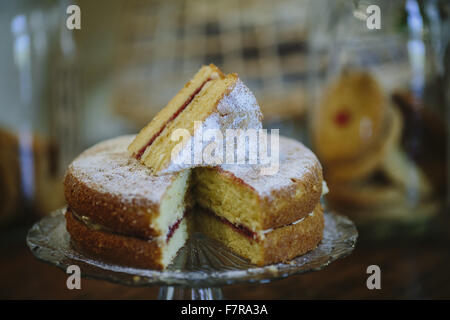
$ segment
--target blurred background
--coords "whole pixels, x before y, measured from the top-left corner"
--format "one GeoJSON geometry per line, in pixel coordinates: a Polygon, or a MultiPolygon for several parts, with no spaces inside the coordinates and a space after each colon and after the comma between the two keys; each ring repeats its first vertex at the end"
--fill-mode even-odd
{"type": "Polygon", "coordinates": [[[237,72],[257,98],[263,111],[265,128],[280,128],[280,134],[298,139],[313,149],[321,160],[330,191],[325,200],[328,209],[351,217],[357,223],[361,240],[355,254],[331,267],[328,278],[314,275],[295,277],[293,282],[280,281],[248,292],[245,286],[231,286],[224,294],[236,298],[359,298],[374,297],[403,298],[450,297],[450,285],[444,274],[450,260],[448,245],[449,167],[450,46],[450,2],[442,0],[359,1],[355,0],[212,1],[202,0],[154,1],[147,0],[111,1],[0,0],[0,170],[1,284],[0,298],[151,298],[154,292],[132,289],[121,294],[120,286],[109,284],[110,291],[102,289],[103,282],[89,280],[87,292],[79,294],[64,289],[64,279],[45,290],[38,279],[30,276],[19,286],[16,280],[31,272],[30,264],[42,273],[42,279],[52,279],[57,270],[35,261],[24,242],[26,231],[37,219],[64,205],[62,181],[66,167],[76,155],[96,142],[122,134],[135,133],[149,121],[203,64],[214,63],[226,72],[237,72]],[[386,267],[390,281],[384,293],[376,294],[365,289],[365,266],[378,262],[386,267]],[[81,30],[69,30],[66,25],[68,5],[77,4],[81,10],[81,30]],[[380,8],[381,29],[372,29],[372,4],[380,8]],[[347,293],[331,288],[336,285],[348,288],[347,293]],[[304,285],[322,289],[305,292],[304,285]]]}

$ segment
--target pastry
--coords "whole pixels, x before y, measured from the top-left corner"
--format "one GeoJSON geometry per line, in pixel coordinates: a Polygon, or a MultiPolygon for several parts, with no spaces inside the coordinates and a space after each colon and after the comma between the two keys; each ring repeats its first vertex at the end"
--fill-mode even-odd
{"type": "Polygon", "coordinates": [[[382,134],[387,111],[387,105],[382,91],[376,80],[369,73],[362,71],[345,71],[325,92],[322,102],[317,109],[313,111],[312,134],[313,143],[318,156],[324,164],[355,159],[366,153],[375,144],[382,134]]]}
{"type": "Polygon", "coordinates": [[[381,135],[366,152],[358,157],[344,161],[338,161],[331,163],[329,163],[325,169],[325,173],[327,180],[334,182],[340,182],[360,180],[369,177],[374,171],[385,163],[384,159],[388,155],[395,149],[396,149],[401,139],[402,127],[402,119],[399,111],[395,108],[388,107],[388,117],[384,123],[385,127],[381,135]]]}

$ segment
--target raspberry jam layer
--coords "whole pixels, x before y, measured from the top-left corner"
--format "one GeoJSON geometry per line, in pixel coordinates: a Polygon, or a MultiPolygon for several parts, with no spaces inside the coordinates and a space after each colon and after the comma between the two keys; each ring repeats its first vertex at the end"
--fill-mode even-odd
{"type": "Polygon", "coordinates": [[[175,232],[179,227],[186,214],[186,212],[182,217],[177,220],[176,221],[176,222],[169,227],[168,232],[166,238],[166,243],[168,243],[174,234],[175,232]]]}
{"type": "Polygon", "coordinates": [[[178,108],[176,112],[174,112],[170,118],[163,124],[158,132],[152,136],[148,143],[143,146],[135,155],[136,159],[140,160],[146,149],[151,145],[167,126],[167,125],[178,117],[187,107],[192,101],[198,93],[202,90],[206,83],[213,79],[209,78],[208,78],[194,91],[182,105],[178,108]]]}
{"type": "MultiPolygon", "coordinates": [[[[233,223],[226,219],[217,215],[212,210],[206,209],[201,208],[201,210],[214,217],[223,223],[229,226],[239,233],[243,235],[252,240],[258,241],[264,239],[265,235],[275,230],[274,228],[271,228],[257,232],[253,231],[244,225],[233,223]]],[[[293,222],[283,226],[275,228],[276,229],[294,225],[299,223],[303,221],[307,216],[304,216],[299,219],[293,222]]],[[[315,212],[313,210],[308,216],[312,216],[315,212]]]]}
{"type": "MultiPolygon", "coordinates": [[[[102,225],[94,222],[88,217],[79,215],[69,208],[66,210],[75,217],[79,221],[88,227],[88,228],[93,230],[106,232],[118,235],[124,236],[128,236],[130,235],[121,234],[114,231],[113,230],[102,225]]],[[[186,215],[186,211],[181,218],[177,219],[169,228],[166,237],[166,243],[168,243],[176,231],[179,227],[186,215]]],[[[148,238],[142,238],[138,236],[133,236],[133,237],[145,240],[150,240],[155,239],[150,237],[148,238]]]]}
{"type": "Polygon", "coordinates": [[[258,238],[257,233],[248,228],[243,225],[239,224],[235,224],[222,217],[219,216],[212,211],[207,209],[201,209],[214,217],[219,220],[223,223],[231,227],[236,231],[250,239],[255,240],[258,238]]]}

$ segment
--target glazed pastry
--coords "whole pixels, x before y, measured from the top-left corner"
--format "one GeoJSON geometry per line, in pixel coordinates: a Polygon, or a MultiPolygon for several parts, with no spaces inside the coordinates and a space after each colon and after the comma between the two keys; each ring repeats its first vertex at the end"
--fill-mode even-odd
{"type": "Polygon", "coordinates": [[[382,135],[372,146],[372,147],[359,157],[345,161],[329,163],[326,169],[326,173],[327,180],[335,182],[340,181],[353,181],[363,179],[368,177],[378,168],[384,163],[384,159],[392,150],[396,149],[401,139],[402,127],[402,119],[399,111],[394,108],[388,108],[388,115],[382,135]]]}
{"type": "Polygon", "coordinates": [[[377,82],[369,73],[361,71],[345,71],[338,80],[331,84],[325,92],[322,102],[313,112],[312,135],[314,146],[318,156],[324,164],[352,160],[362,156],[376,144],[382,134],[387,111],[387,105],[382,91],[377,82]]]}

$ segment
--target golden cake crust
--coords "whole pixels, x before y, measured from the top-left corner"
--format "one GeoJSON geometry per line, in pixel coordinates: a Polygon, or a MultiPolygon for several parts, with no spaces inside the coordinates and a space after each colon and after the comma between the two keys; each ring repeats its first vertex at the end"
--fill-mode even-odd
{"type": "Polygon", "coordinates": [[[65,176],[64,185],[65,196],[69,207],[73,209],[78,215],[89,217],[95,222],[118,232],[118,233],[147,238],[152,237],[159,236],[159,232],[150,227],[151,222],[159,213],[159,205],[143,199],[137,200],[130,203],[124,203],[123,199],[118,196],[100,192],[87,186],[84,182],[79,180],[69,172],[65,176]]]}
{"type": "Polygon", "coordinates": [[[162,253],[161,249],[156,241],[150,241],[107,232],[99,230],[94,230],[88,227],[77,219],[68,208],[65,215],[66,219],[66,228],[71,236],[72,244],[84,252],[93,256],[102,258],[107,261],[117,263],[123,265],[131,265],[135,267],[162,270],[164,265],[161,262],[162,253]]]}

